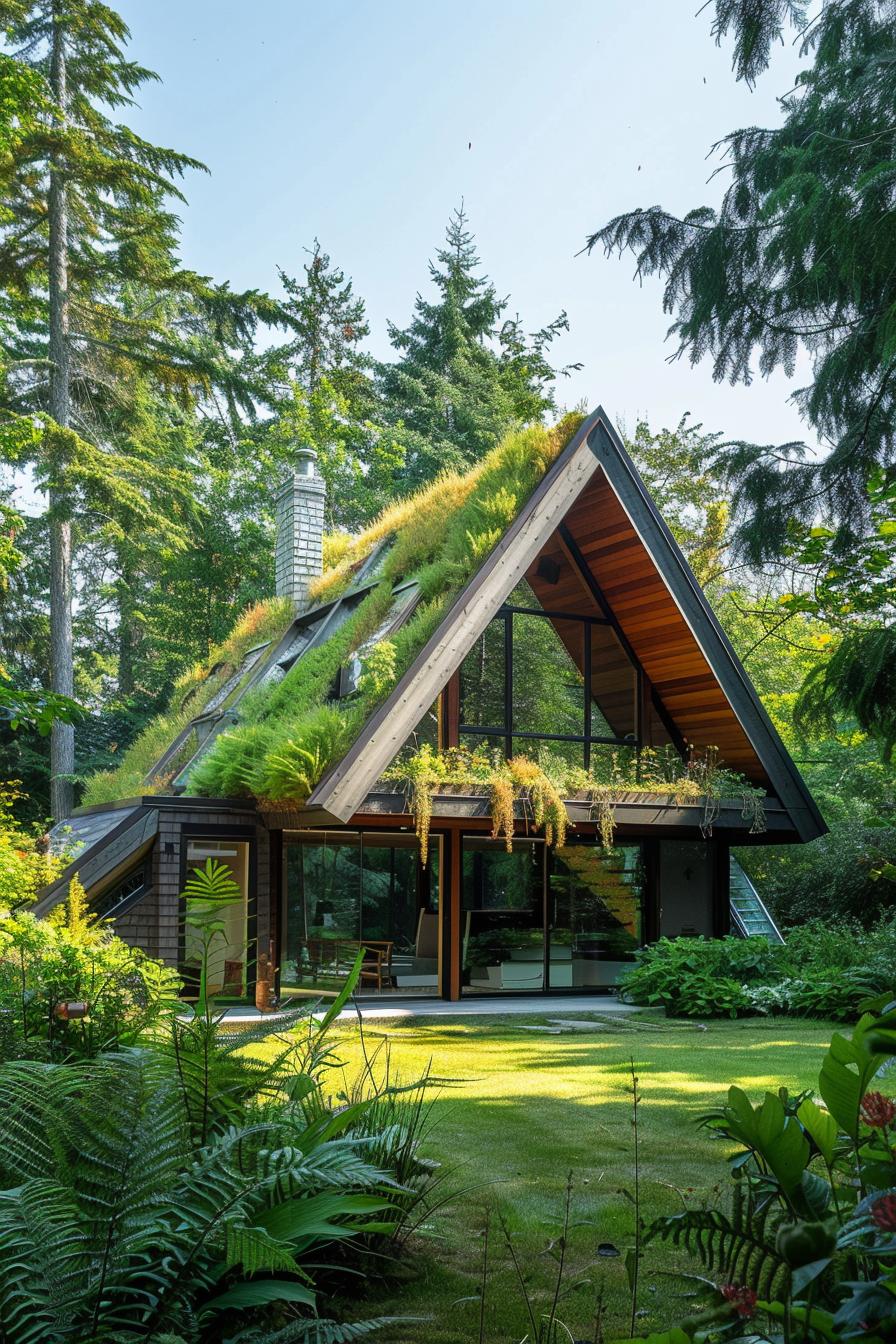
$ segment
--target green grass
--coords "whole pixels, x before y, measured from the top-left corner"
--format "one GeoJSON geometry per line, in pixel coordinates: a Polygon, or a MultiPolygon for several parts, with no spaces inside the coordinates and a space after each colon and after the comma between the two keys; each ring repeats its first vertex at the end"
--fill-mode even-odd
{"type": "MultiPolygon", "coordinates": [[[[560,1002],[541,1018],[407,1019],[368,1024],[363,1034],[369,1051],[385,1037],[390,1043],[392,1066],[408,1079],[431,1066],[434,1075],[445,1080],[433,1105],[433,1127],[425,1150],[454,1171],[449,1184],[465,1192],[434,1214],[394,1277],[368,1283],[365,1294],[340,1303],[347,1317],[402,1315],[430,1317],[429,1323],[397,1327],[376,1337],[394,1344],[452,1344],[479,1339],[478,1299],[486,1209],[491,1209],[492,1272],[487,1286],[485,1339],[491,1344],[523,1340],[528,1324],[497,1221],[503,1214],[539,1305],[549,1302],[552,1262],[545,1250],[558,1231],[567,1174],[573,1173],[573,1232],[570,1240],[571,1290],[560,1313],[576,1340],[592,1340],[595,1293],[602,1286],[605,1296],[605,1334],[608,1341],[628,1336],[629,1297],[622,1258],[596,1258],[598,1243],[612,1243],[624,1253],[633,1236],[633,1209],[627,1193],[634,1185],[629,1061],[634,1058],[640,1090],[641,1199],[645,1219],[690,1205],[717,1204],[727,1186],[726,1148],[697,1127],[697,1118],[736,1082],[755,1098],[783,1083],[796,1090],[813,1086],[834,1027],[829,1024],[766,1019],[709,1024],[706,1029],[649,1018],[595,1021],[595,1029],[552,1035],[524,1029],[565,1015],[560,1002]]],[[[637,1334],[665,1327],[691,1310],[687,1284],[667,1271],[700,1268],[662,1246],[650,1246],[642,1270],[637,1334]]],[[[362,1066],[358,1028],[339,1027],[336,1040],[349,1078],[362,1066]]]]}

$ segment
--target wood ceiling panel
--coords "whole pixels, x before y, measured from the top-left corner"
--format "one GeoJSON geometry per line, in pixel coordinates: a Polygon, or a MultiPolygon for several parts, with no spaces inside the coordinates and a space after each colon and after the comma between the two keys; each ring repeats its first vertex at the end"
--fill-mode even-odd
{"type": "MultiPolygon", "coordinates": [[[[696,746],[718,746],[726,763],[765,784],[765,773],[736,715],[650,555],[603,476],[594,478],[565,520],[565,526],[628,643],[683,738],[696,746]]],[[[558,566],[557,585],[545,584],[532,569],[527,577],[542,605],[593,615],[594,602],[577,576],[571,558],[554,538],[545,549],[558,566]]]]}

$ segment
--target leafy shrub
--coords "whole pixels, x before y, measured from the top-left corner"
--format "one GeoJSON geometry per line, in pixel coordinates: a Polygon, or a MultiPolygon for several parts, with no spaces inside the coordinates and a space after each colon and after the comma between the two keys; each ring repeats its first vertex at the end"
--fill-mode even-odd
{"type": "Polygon", "coordinates": [[[106,926],[90,921],[85,914],[83,890],[75,880],[72,885],[65,922],[41,920],[24,911],[0,915],[0,1057],[64,1060],[93,1057],[103,1051],[133,1043],[170,1008],[180,982],[175,973],[158,961],[127,945],[106,926]],[[65,1017],[66,1004],[86,1004],[87,1016],[65,1017]]]}
{"type": "Polygon", "coordinates": [[[0,909],[17,909],[33,902],[42,888],[54,879],[62,870],[68,860],[61,855],[50,854],[44,837],[39,827],[24,827],[14,820],[13,806],[23,795],[14,781],[0,786],[0,909]]]}
{"type": "Polygon", "coordinates": [[[795,976],[803,974],[809,969],[818,972],[845,970],[854,967],[868,969],[875,973],[891,970],[896,964],[896,916],[891,912],[869,928],[852,919],[833,921],[813,919],[788,931],[784,959],[795,976]]]}
{"type": "Polygon", "coordinates": [[[693,1209],[654,1221],[646,1237],[674,1244],[697,1258],[711,1279],[702,1279],[708,1308],[663,1335],[653,1336],[657,1344],[688,1344],[692,1340],[743,1338],[830,1344],[834,1340],[862,1339],[877,1344],[896,1336],[896,1154],[892,1145],[896,1104],[873,1086],[896,1054],[896,1003],[884,1001],[860,1020],[850,1037],[836,1036],[821,1066],[818,1089],[823,1106],[807,1094],[792,1096],[783,1086],[755,1106],[738,1086],[730,1087],[726,1104],[710,1112],[702,1121],[713,1133],[741,1148],[729,1165],[734,1180],[729,1208],[693,1209]]]}
{"type": "Polygon", "coordinates": [[[855,1022],[862,1002],[892,986],[896,961],[896,920],[889,917],[870,930],[849,922],[831,926],[819,920],[793,931],[784,945],[770,943],[760,938],[706,940],[702,938],[660,939],[657,943],[635,950],[635,965],[622,973],[619,993],[629,1002],[663,1008],[672,1016],[735,1016],[739,1013],[783,1014],[855,1022]]]}
{"type": "Polygon", "coordinates": [[[779,949],[762,938],[741,939],[730,936],[714,940],[695,938],[660,939],[656,943],[634,951],[635,965],[622,973],[619,993],[629,1002],[650,1006],[661,1006],[672,1016],[734,1016],[753,1007],[745,987],[779,974],[775,969],[779,959],[779,949]]]}

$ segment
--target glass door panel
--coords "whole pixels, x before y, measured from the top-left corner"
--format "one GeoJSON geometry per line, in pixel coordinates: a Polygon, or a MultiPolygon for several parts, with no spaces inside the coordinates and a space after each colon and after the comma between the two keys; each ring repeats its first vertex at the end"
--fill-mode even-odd
{"type": "MultiPolygon", "coordinates": [[[[187,844],[187,876],[196,868],[204,868],[208,860],[226,867],[237,884],[239,893],[233,902],[222,909],[219,918],[224,927],[211,941],[208,957],[208,983],[210,992],[225,997],[243,997],[246,992],[246,977],[248,946],[249,840],[189,838],[187,844]]],[[[189,923],[185,923],[184,949],[185,961],[185,978],[190,982],[198,970],[203,939],[189,923]]]]}
{"type": "Polygon", "coordinates": [[[515,841],[509,854],[503,843],[466,836],[463,841],[462,904],[462,946],[464,993],[535,992],[545,989],[544,894],[544,845],[541,841],[525,840],[515,841]]]}
{"type": "Polygon", "coordinates": [[[438,989],[438,845],[433,837],[429,867],[421,872],[417,839],[407,834],[343,832],[308,832],[285,846],[284,917],[281,960],[281,989],[285,992],[338,992],[363,948],[363,963],[358,992],[390,992],[435,993],[438,989]]]}
{"type": "Polygon", "coordinates": [[[594,988],[612,985],[643,939],[643,868],[640,845],[622,846],[608,854],[593,844],[570,844],[551,853],[548,880],[549,972],[551,988],[594,988]]]}

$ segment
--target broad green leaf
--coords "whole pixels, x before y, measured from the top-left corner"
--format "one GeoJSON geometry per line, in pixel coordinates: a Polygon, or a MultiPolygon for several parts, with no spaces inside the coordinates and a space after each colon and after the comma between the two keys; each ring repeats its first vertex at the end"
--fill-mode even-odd
{"type": "Polygon", "coordinates": [[[791,1290],[794,1295],[798,1295],[819,1277],[832,1261],[831,1257],[826,1257],[794,1269],[792,1273],[791,1284],[791,1290]]]}
{"type": "Polygon", "coordinates": [[[214,1312],[267,1305],[278,1302],[291,1302],[313,1307],[315,1303],[315,1294],[302,1284],[289,1280],[266,1279],[238,1284],[205,1304],[200,1313],[201,1316],[214,1312]]]}
{"type": "Polygon", "coordinates": [[[345,1237],[355,1235],[360,1228],[350,1220],[355,1216],[385,1211],[391,1207],[387,1200],[374,1196],[337,1193],[287,1200],[256,1215],[255,1222],[277,1240],[295,1243],[318,1237],[345,1237]]]}
{"type": "Polygon", "coordinates": [[[825,1161],[830,1165],[832,1163],[838,1130],[836,1121],[830,1113],[821,1109],[811,1098],[806,1098],[798,1108],[797,1117],[816,1145],[825,1161]]]}
{"type": "Polygon", "coordinates": [[[819,1077],[819,1091],[829,1111],[843,1131],[856,1141],[859,1134],[859,1109],[861,1101],[879,1065],[879,1061],[864,1048],[863,1033],[875,1019],[868,1017],[861,1019],[850,1041],[839,1033],[835,1033],[823,1061],[819,1077]]]}

